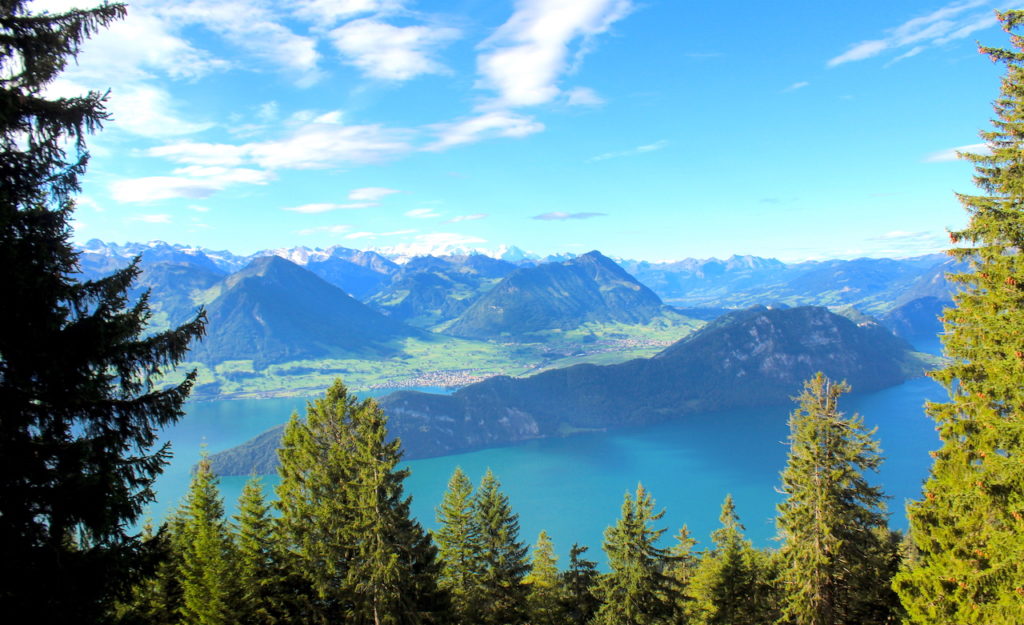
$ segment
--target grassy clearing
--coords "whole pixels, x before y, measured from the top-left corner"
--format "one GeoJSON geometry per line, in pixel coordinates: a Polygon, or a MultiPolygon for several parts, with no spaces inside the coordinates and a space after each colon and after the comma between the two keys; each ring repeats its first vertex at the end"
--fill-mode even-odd
{"type": "MultiPolygon", "coordinates": [[[[612,364],[655,354],[700,326],[703,322],[688,320],[683,322],[666,318],[647,325],[605,324],[587,324],[571,331],[547,331],[530,337],[524,342],[495,342],[470,340],[438,335],[427,340],[407,339],[401,345],[401,355],[391,358],[370,360],[363,358],[303,360],[274,364],[256,371],[251,360],[227,361],[211,366],[200,363],[187,363],[178,371],[197,370],[197,384],[193,396],[198,399],[255,398],[314,395],[321,392],[340,376],[352,390],[395,389],[426,386],[459,387],[496,375],[524,376],[549,369],[583,363],[612,364]]],[[[179,380],[184,373],[177,373],[169,381],[179,380]]]]}

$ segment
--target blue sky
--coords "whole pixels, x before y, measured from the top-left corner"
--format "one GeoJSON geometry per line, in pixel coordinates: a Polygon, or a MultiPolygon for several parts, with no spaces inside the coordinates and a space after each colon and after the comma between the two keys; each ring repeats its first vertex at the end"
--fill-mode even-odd
{"type": "MultiPolygon", "coordinates": [[[[972,190],[970,165],[951,158],[951,149],[979,144],[977,133],[987,125],[1002,70],[977,53],[977,44],[1006,45],[992,11],[1017,5],[983,0],[837,3],[816,1],[700,3],[677,0],[140,0],[131,4],[128,18],[90,41],[76,64],[50,90],[59,95],[109,88],[113,121],[89,142],[93,156],[77,213],[76,240],[165,241],[242,252],[301,245],[438,251],[447,246],[486,248],[513,245],[541,254],[598,250],[613,256],[652,260],[754,254],[787,260],[912,255],[945,249],[948,229],[961,227],[967,218],[952,192],[972,190]]],[[[34,7],[56,11],[79,2],[40,0],[34,7]]]]}

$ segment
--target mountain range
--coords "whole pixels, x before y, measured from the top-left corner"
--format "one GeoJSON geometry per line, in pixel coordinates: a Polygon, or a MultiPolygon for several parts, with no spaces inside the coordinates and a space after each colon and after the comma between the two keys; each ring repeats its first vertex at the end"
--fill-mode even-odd
{"type": "Polygon", "coordinates": [[[790,264],[752,256],[656,263],[611,259],[598,252],[540,260],[515,252],[516,262],[475,254],[402,258],[337,246],[323,250],[300,247],[267,251],[248,256],[157,242],[116,245],[93,240],[80,247],[80,268],[84,279],[103,275],[140,256],[142,273],[135,293],[150,289],[154,330],[179,324],[204,306],[210,321],[207,338],[193,349],[194,360],[204,368],[204,388],[215,394],[229,392],[211,383],[226,375],[224,363],[240,363],[230,375],[257,378],[272,365],[295,362],[294,371],[323,370],[345,375],[347,365],[316,366],[315,360],[400,359],[415,373],[438,368],[426,350],[408,346],[431,344],[468,357],[459,369],[476,370],[479,358],[488,359],[487,373],[501,372],[500,356],[456,341],[482,341],[501,348],[523,371],[589,359],[604,363],[652,353],[704,323],[735,309],[761,304],[781,306],[823,305],[873,315],[903,337],[935,337],[940,309],[951,304],[951,290],[944,273],[959,268],[945,256],[935,255],[906,259],[854,259],[790,264]]]}

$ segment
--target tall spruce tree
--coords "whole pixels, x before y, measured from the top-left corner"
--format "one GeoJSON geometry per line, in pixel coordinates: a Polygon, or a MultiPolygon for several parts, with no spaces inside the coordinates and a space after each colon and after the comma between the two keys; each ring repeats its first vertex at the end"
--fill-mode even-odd
{"type": "Polygon", "coordinates": [[[284,432],[279,452],[281,482],[277,489],[283,534],[291,549],[294,565],[307,579],[318,596],[312,607],[317,617],[328,622],[337,620],[357,625],[388,625],[430,623],[436,621],[447,607],[436,587],[436,551],[420,525],[409,517],[410,498],[404,497],[402,484],[409,470],[396,468],[400,459],[399,440],[387,441],[386,418],[373,399],[361,400],[350,394],[339,379],[327,391],[325,397],[309,404],[305,422],[293,415],[284,432]]]}
{"type": "Polygon", "coordinates": [[[866,604],[877,599],[872,589],[879,585],[882,550],[887,520],[882,490],[867,483],[864,471],[877,471],[882,461],[878,445],[858,415],[847,416],[839,410],[838,399],[851,388],[847,384],[833,382],[819,372],[804,384],[804,390],[798,398],[799,408],[790,415],[789,453],[786,467],[781,475],[783,500],[778,506],[777,524],[783,561],[784,615],[796,625],[849,625],[865,623],[866,604]]]}
{"type": "Polygon", "coordinates": [[[694,621],[703,625],[758,625],[775,622],[778,618],[772,588],[771,570],[769,558],[764,554],[754,549],[742,533],[745,529],[739,520],[732,497],[728,495],[723,504],[720,519],[722,526],[712,533],[713,549],[704,553],[693,579],[692,586],[695,599],[694,621]]]}
{"type": "Polygon", "coordinates": [[[924,487],[924,499],[908,506],[911,535],[919,553],[919,563],[898,576],[895,585],[912,623],[985,623],[989,625],[1020,623],[1024,614],[1024,386],[1024,204],[1024,41],[1016,32],[1024,22],[1024,11],[997,14],[1011,40],[1012,49],[981,47],[980,51],[1006,68],[990,131],[980,133],[991,153],[960,155],[975,164],[975,181],[983,194],[957,196],[971,216],[967,227],[950,235],[953,242],[961,244],[948,253],[969,263],[969,271],[949,277],[964,288],[954,296],[955,307],[944,312],[944,353],[949,358],[947,366],[931,375],[949,391],[950,402],[928,404],[927,411],[936,422],[941,444],[924,487]]]}
{"type": "Polygon", "coordinates": [[[683,623],[688,622],[694,611],[694,599],[691,584],[699,564],[699,559],[693,550],[697,542],[690,533],[685,523],[675,536],[676,542],[668,551],[665,573],[676,582],[676,591],[670,594],[670,598],[673,602],[676,613],[676,620],[683,623]]]}
{"type": "Polygon", "coordinates": [[[435,513],[439,528],[432,534],[437,545],[440,570],[438,586],[450,594],[453,613],[458,623],[476,623],[479,601],[476,595],[477,577],[481,570],[480,557],[480,533],[475,514],[472,483],[460,467],[456,467],[448,483],[448,487],[435,513]]]}
{"type": "Polygon", "coordinates": [[[77,256],[70,242],[73,201],[88,159],[84,139],[107,119],[103,93],[91,92],[74,98],[48,98],[45,93],[90,35],[126,14],[124,5],[114,4],[53,14],[29,14],[28,0],[6,0],[0,7],[0,288],[5,302],[0,308],[0,551],[0,614],[37,623],[99,622],[115,601],[131,588],[143,558],[139,539],[129,530],[152,497],[151,484],[167,458],[166,447],[152,452],[158,428],[176,420],[193,381],[155,391],[155,380],[184,357],[190,340],[202,334],[202,319],[161,334],[144,336],[149,315],[145,297],[129,306],[127,291],[139,271],[136,264],[95,282],[76,281],[77,256]]]}
{"type": "Polygon", "coordinates": [[[526,546],[519,540],[519,528],[518,515],[513,513],[507,497],[501,491],[499,482],[489,468],[480,484],[474,497],[474,508],[477,526],[479,530],[480,567],[474,594],[478,604],[476,625],[516,625],[524,622],[526,617],[526,587],[521,583],[529,569],[526,546]]]}
{"type": "Polygon", "coordinates": [[[664,574],[666,563],[666,551],[655,544],[666,530],[653,528],[652,524],[663,517],[664,511],[654,513],[654,500],[640,483],[634,496],[626,492],[620,518],[615,525],[606,529],[603,547],[608,559],[611,572],[600,580],[598,594],[602,604],[595,617],[594,623],[598,625],[652,625],[672,622],[675,615],[673,596],[678,590],[674,579],[664,574]]]}
{"type": "Polygon", "coordinates": [[[561,600],[563,591],[552,541],[546,531],[541,530],[533,549],[529,573],[523,581],[528,586],[527,601],[528,622],[532,625],[561,625],[565,623],[561,600]]]}
{"type": "Polygon", "coordinates": [[[260,479],[254,476],[246,482],[239,500],[239,509],[235,519],[237,529],[234,540],[235,544],[236,562],[234,573],[238,581],[237,611],[239,622],[255,625],[273,625],[277,623],[287,622],[289,612],[287,594],[289,590],[286,583],[288,576],[275,520],[270,514],[271,506],[265,500],[260,479]]]}
{"type": "Polygon", "coordinates": [[[600,602],[595,593],[598,587],[599,574],[596,563],[583,557],[589,547],[573,544],[569,554],[569,565],[562,575],[564,592],[562,599],[562,612],[565,618],[565,622],[574,625],[585,625],[590,623],[600,606],[600,602]]]}
{"type": "Polygon", "coordinates": [[[204,457],[200,462],[191,482],[190,489],[182,509],[181,531],[176,541],[180,549],[180,577],[182,592],[181,612],[183,625],[230,625],[239,621],[237,594],[239,590],[234,550],[226,519],[216,477],[212,473],[209,460],[204,457]]]}

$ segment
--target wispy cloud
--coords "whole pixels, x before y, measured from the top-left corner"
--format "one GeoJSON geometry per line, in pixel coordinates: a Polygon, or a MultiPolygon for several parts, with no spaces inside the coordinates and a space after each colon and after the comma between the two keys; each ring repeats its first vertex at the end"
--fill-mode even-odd
{"type": "Polygon", "coordinates": [[[412,229],[406,229],[404,230],[399,230],[387,232],[371,232],[363,231],[351,233],[345,236],[346,239],[353,239],[372,238],[393,236],[397,236],[415,233],[418,230],[412,229]]]}
{"type": "Polygon", "coordinates": [[[587,159],[587,162],[593,162],[606,160],[615,158],[635,156],[660,150],[668,146],[669,142],[666,140],[660,140],[654,143],[642,145],[627,150],[604,153],[587,159]]]}
{"type": "Polygon", "coordinates": [[[938,252],[949,248],[948,234],[944,232],[924,231],[906,231],[896,230],[865,239],[866,252],[876,256],[905,257],[938,252]]]}
{"type": "Polygon", "coordinates": [[[506,111],[492,111],[468,118],[448,123],[435,124],[429,127],[438,138],[423,149],[430,151],[441,151],[455,146],[478,142],[485,139],[498,137],[521,138],[544,130],[544,125],[532,117],[506,111]]]}
{"type": "Polygon", "coordinates": [[[377,203],[367,202],[356,202],[354,203],[345,203],[341,204],[329,203],[313,203],[290,207],[282,208],[286,211],[308,214],[315,214],[339,210],[359,209],[377,206],[377,203]]]}
{"type": "Polygon", "coordinates": [[[478,214],[473,214],[456,216],[446,220],[446,223],[457,223],[467,221],[471,221],[483,219],[489,215],[482,213],[476,213],[478,214]]]}
{"type": "Polygon", "coordinates": [[[384,127],[379,125],[347,125],[338,110],[309,117],[301,116],[290,121],[284,136],[278,139],[245,143],[236,145],[193,142],[182,142],[151,148],[146,152],[151,156],[162,157],[181,163],[232,166],[248,163],[269,169],[319,169],[354,163],[376,162],[409,151],[413,148],[407,141],[412,131],[384,127]]]}
{"type": "Polygon", "coordinates": [[[337,234],[341,234],[346,232],[351,229],[351,225],[325,225],[302,229],[297,231],[297,234],[304,235],[308,235],[320,233],[337,234]]]}
{"type": "Polygon", "coordinates": [[[400,0],[287,0],[294,14],[301,19],[315,23],[331,26],[342,20],[365,14],[386,14],[399,11],[404,8],[404,3],[400,0]]]}
{"type": "Polygon", "coordinates": [[[351,202],[341,203],[313,203],[283,208],[287,211],[308,214],[315,214],[338,210],[362,209],[380,206],[380,200],[389,195],[401,192],[397,190],[381,187],[365,187],[355,189],[349,192],[347,197],[351,202]]]}
{"type": "Polygon", "coordinates": [[[270,172],[245,168],[232,168],[192,165],[174,170],[172,176],[158,176],[114,181],[110,186],[111,195],[116,201],[126,203],[142,203],[177,198],[202,199],[236,184],[249,184],[264,185],[274,179],[274,175],[270,172]]]}
{"type": "Polygon", "coordinates": [[[549,221],[573,220],[588,219],[596,217],[607,216],[607,213],[597,212],[579,212],[575,213],[559,212],[550,212],[537,215],[531,219],[549,221]]]}
{"type": "Polygon", "coordinates": [[[810,83],[806,81],[800,81],[802,82],[797,82],[790,85],[781,91],[784,92],[790,92],[798,90],[806,87],[810,85],[810,83]]]}
{"type": "Polygon", "coordinates": [[[437,50],[460,36],[460,32],[455,28],[423,25],[399,27],[370,18],[365,18],[349,22],[331,32],[332,43],[348,63],[358,68],[368,77],[393,81],[403,81],[425,74],[439,74],[450,73],[449,69],[433,58],[437,50]]]}
{"type": "Polygon", "coordinates": [[[140,215],[136,215],[129,218],[130,221],[135,221],[153,224],[169,224],[173,220],[169,214],[142,214],[140,215]]]}
{"type": "Polygon", "coordinates": [[[596,107],[604,104],[605,100],[598,95],[593,89],[585,87],[577,87],[567,91],[567,100],[566,102],[568,106],[596,107]]]}
{"type": "Polygon", "coordinates": [[[399,190],[381,187],[365,187],[352,190],[348,195],[348,200],[356,201],[377,202],[389,195],[400,193],[399,190]]]}
{"type": "Polygon", "coordinates": [[[828,60],[826,64],[830,67],[871,58],[890,50],[909,49],[892,62],[913,56],[932,46],[942,45],[951,41],[966,38],[975,32],[995,25],[997,21],[993,13],[991,0],[962,0],[949,4],[926,15],[914,18],[886,31],[885,37],[860,42],[852,45],[845,52],[828,60]]]}
{"type": "Polygon", "coordinates": [[[553,2],[549,0],[517,0],[514,13],[496,32],[479,46],[482,51],[477,61],[479,76],[477,87],[497,92],[496,100],[490,105],[497,108],[530,106],[551,102],[561,93],[558,82],[562,75],[573,70],[594,47],[596,37],[608,31],[614,23],[629,14],[634,7],[632,0],[574,0],[553,2]]]}
{"type": "Polygon", "coordinates": [[[440,214],[429,208],[418,208],[404,212],[405,216],[421,219],[432,218],[440,217],[440,214]]]}
{"type": "Polygon", "coordinates": [[[977,143],[950,148],[930,154],[924,158],[924,162],[944,162],[955,161],[959,159],[958,153],[990,154],[990,149],[987,143],[977,143]]]}

